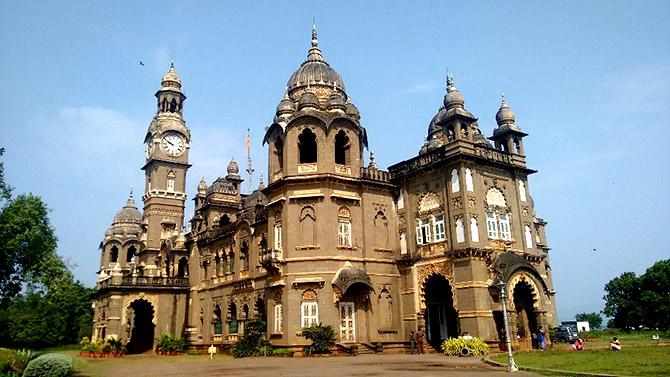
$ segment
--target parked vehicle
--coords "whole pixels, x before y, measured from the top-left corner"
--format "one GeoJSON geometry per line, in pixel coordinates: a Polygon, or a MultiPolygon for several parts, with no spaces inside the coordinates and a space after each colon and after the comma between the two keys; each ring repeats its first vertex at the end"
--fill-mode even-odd
{"type": "Polygon", "coordinates": [[[558,342],[565,342],[574,343],[579,337],[577,333],[571,327],[563,326],[558,327],[554,328],[554,334],[551,341],[558,342]]]}

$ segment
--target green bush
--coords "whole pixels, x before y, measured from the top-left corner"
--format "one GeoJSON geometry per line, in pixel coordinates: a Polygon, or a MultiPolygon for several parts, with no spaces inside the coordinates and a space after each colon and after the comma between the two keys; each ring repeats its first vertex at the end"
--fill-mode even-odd
{"type": "Polygon", "coordinates": [[[285,357],[293,357],[294,353],[294,351],[290,349],[286,348],[277,348],[273,350],[272,355],[272,356],[285,357]]]}
{"type": "Polygon", "coordinates": [[[257,319],[255,320],[247,321],[245,324],[245,333],[241,339],[231,347],[231,352],[235,358],[257,356],[269,356],[273,354],[273,350],[271,344],[262,336],[266,330],[266,322],[262,319],[257,319]]]}
{"type": "Polygon", "coordinates": [[[313,325],[307,328],[302,328],[302,333],[305,338],[312,341],[312,345],[304,346],[303,349],[304,353],[308,355],[313,354],[321,354],[330,353],[330,347],[334,344],[335,336],[334,330],[330,325],[324,326],[320,324],[318,325],[313,325]]]}
{"type": "Polygon", "coordinates": [[[489,346],[480,338],[474,337],[470,339],[458,338],[454,338],[443,341],[441,348],[445,355],[452,356],[479,356],[489,354],[489,346]]]}
{"type": "Polygon", "coordinates": [[[72,376],[74,371],[72,358],[62,354],[48,353],[50,354],[45,354],[29,362],[24,372],[23,377],[67,377],[72,376]]]}
{"type": "Polygon", "coordinates": [[[157,351],[162,352],[183,352],[185,347],[185,340],[178,336],[167,333],[161,333],[157,341],[157,351]]]}

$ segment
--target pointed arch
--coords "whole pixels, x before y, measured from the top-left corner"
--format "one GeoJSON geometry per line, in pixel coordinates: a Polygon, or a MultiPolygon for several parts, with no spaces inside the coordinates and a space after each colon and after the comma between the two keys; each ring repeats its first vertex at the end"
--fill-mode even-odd
{"type": "Polygon", "coordinates": [[[298,144],[299,162],[300,164],[309,163],[317,163],[317,141],[316,134],[308,128],[304,128],[298,137],[298,144]]]}

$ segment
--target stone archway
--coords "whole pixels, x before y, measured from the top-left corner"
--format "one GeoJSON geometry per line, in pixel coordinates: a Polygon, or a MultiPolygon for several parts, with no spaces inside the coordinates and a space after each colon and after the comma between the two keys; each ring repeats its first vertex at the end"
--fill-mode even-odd
{"type": "Polygon", "coordinates": [[[155,308],[150,302],[144,299],[138,299],[131,302],[127,308],[128,312],[129,340],[127,347],[129,353],[142,353],[153,349],[154,335],[155,326],[154,321],[155,308]]]}
{"type": "Polygon", "coordinates": [[[534,339],[533,335],[539,331],[539,327],[543,325],[541,316],[542,306],[540,292],[534,279],[524,272],[514,274],[508,284],[509,309],[512,319],[510,326],[510,332],[512,333],[513,339],[519,349],[528,349],[537,348],[537,343],[534,339]]]}
{"type": "Polygon", "coordinates": [[[440,274],[433,274],[424,282],[424,297],[425,307],[424,314],[426,330],[425,331],[429,344],[439,351],[442,341],[453,337],[457,337],[459,333],[459,325],[458,314],[455,308],[454,302],[454,298],[451,285],[448,279],[440,274]]]}

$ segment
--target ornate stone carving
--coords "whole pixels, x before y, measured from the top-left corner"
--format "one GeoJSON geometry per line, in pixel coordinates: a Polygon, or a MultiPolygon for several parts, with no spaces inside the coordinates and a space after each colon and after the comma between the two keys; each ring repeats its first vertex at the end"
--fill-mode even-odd
{"type": "Polygon", "coordinates": [[[298,167],[298,173],[316,173],[317,171],[317,164],[315,163],[310,163],[306,164],[299,164],[298,167]]]}
{"type": "Polygon", "coordinates": [[[452,199],[452,206],[453,208],[458,210],[462,209],[462,205],[461,198],[456,198],[452,199]]]}
{"type": "Polygon", "coordinates": [[[476,199],[473,197],[468,197],[468,207],[471,208],[476,208],[476,199]]]}
{"type": "Polygon", "coordinates": [[[351,217],[351,213],[348,207],[343,206],[339,208],[338,213],[338,217],[346,218],[350,218],[351,217]]]}
{"type": "Polygon", "coordinates": [[[134,301],[139,300],[144,300],[150,303],[153,309],[153,315],[152,322],[155,326],[158,322],[157,321],[158,312],[157,310],[159,301],[158,296],[144,293],[140,291],[140,293],[132,295],[125,296],[123,302],[123,306],[121,323],[126,325],[127,319],[127,312],[130,306],[134,301]]]}
{"type": "Polygon", "coordinates": [[[432,210],[437,209],[441,207],[441,203],[439,197],[433,192],[426,192],[421,198],[419,202],[419,212],[422,213],[428,212],[432,210]]]}
{"type": "Polygon", "coordinates": [[[303,292],[302,297],[303,300],[316,300],[317,298],[317,294],[315,290],[311,289],[308,289],[303,292]]]}
{"type": "Polygon", "coordinates": [[[443,261],[441,262],[432,263],[418,266],[417,265],[420,285],[420,310],[424,311],[426,307],[425,298],[425,288],[428,278],[434,275],[443,275],[449,282],[455,307],[457,307],[455,289],[455,284],[453,274],[453,270],[451,261],[443,261]]]}

